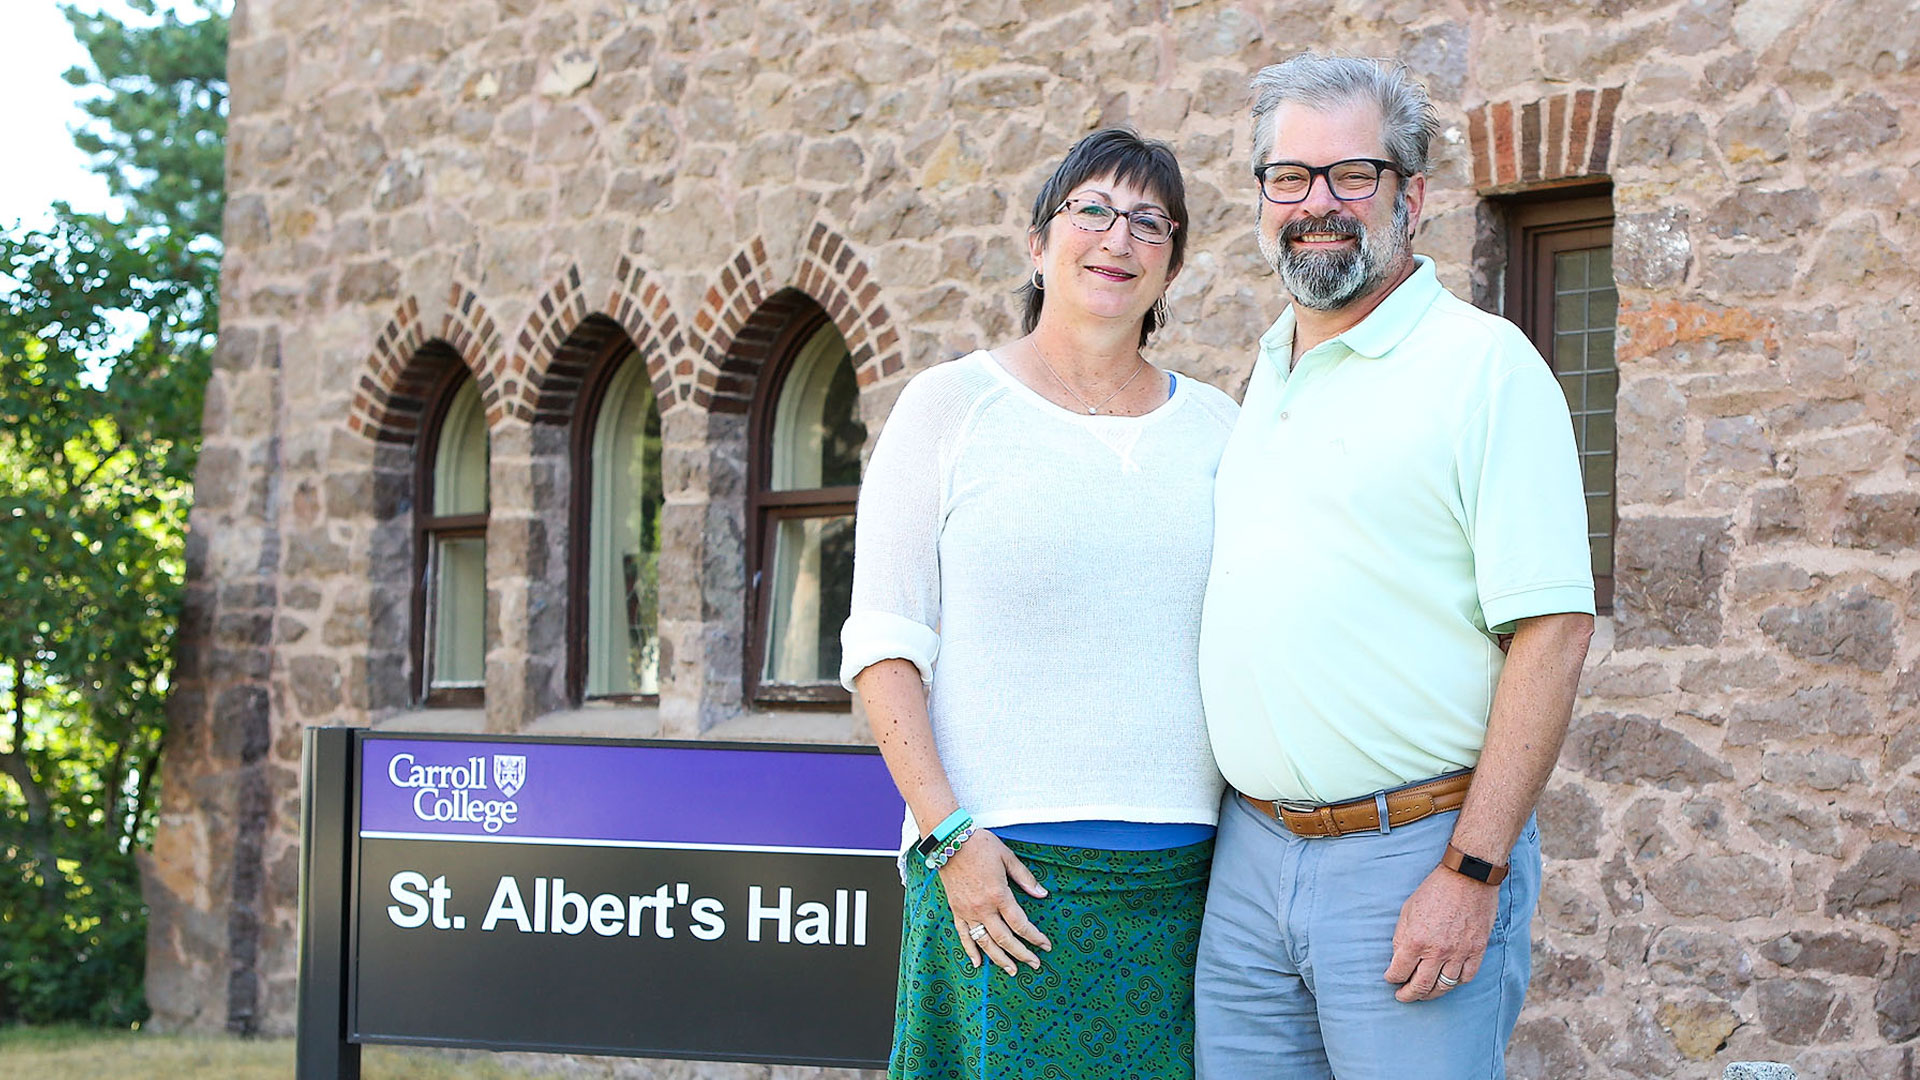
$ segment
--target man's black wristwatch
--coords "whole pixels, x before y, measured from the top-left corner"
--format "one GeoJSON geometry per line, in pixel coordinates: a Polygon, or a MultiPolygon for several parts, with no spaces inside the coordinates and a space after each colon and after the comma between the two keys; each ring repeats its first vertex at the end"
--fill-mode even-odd
{"type": "Polygon", "coordinates": [[[1474,880],[1491,885],[1499,885],[1508,874],[1508,867],[1495,865],[1477,857],[1465,853],[1449,843],[1440,865],[1474,880]]]}

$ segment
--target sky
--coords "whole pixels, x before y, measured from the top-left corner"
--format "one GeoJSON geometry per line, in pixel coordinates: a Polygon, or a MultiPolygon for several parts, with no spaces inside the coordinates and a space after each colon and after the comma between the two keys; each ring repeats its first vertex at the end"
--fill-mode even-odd
{"type": "MultiPolygon", "coordinates": [[[[88,157],[73,145],[70,130],[88,119],[77,103],[85,91],[67,84],[61,76],[70,67],[87,63],[86,53],[73,36],[58,0],[0,0],[0,19],[9,45],[7,62],[0,65],[0,100],[9,104],[0,117],[0,145],[8,149],[0,168],[0,228],[22,220],[30,224],[46,223],[51,202],[64,199],[85,212],[118,211],[104,179],[90,171],[88,157]]],[[[85,11],[106,10],[129,22],[142,19],[117,0],[82,0],[76,5],[85,11]]]]}

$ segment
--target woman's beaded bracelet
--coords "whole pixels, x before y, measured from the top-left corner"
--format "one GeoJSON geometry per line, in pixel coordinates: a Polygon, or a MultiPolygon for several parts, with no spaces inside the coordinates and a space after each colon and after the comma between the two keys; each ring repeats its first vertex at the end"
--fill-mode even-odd
{"type": "Polygon", "coordinates": [[[924,857],[930,856],[954,835],[972,823],[971,815],[963,808],[957,808],[932,829],[916,846],[918,853],[924,857]]]}
{"type": "Polygon", "coordinates": [[[937,870],[944,866],[965,842],[975,834],[977,828],[969,818],[962,828],[945,841],[939,849],[925,858],[925,863],[928,869],[937,870]]]}

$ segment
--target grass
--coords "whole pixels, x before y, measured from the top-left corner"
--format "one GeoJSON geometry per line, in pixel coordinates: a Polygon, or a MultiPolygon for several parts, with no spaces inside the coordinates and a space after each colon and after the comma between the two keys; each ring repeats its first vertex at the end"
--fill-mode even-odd
{"type": "MultiPolygon", "coordinates": [[[[212,1036],[166,1035],[62,1027],[40,1028],[0,1028],[0,1077],[30,1077],[36,1080],[144,1080],[290,1080],[294,1070],[294,1045],[291,1039],[240,1039],[212,1036]]],[[[363,1052],[362,1075],[367,1080],[527,1080],[540,1074],[508,1067],[479,1054],[452,1054],[397,1047],[366,1047],[363,1052]]]]}

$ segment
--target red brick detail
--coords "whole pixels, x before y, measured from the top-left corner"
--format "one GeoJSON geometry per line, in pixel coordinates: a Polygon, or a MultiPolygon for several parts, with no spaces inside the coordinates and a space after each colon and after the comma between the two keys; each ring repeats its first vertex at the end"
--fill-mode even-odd
{"type": "Polygon", "coordinates": [[[429,389],[449,363],[463,363],[476,379],[490,427],[505,417],[524,379],[514,369],[492,316],[473,291],[458,283],[451,286],[437,326],[431,318],[423,318],[417,297],[405,297],[378,337],[354,392],[347,419],[348,429],[377,441],[411,443],[417,436],[429,389]]]}
{"type": "Polygon", "coordinates": [[[1473,182],[1476,189],[1484,189],[1493,186],[1491,145],[1488,133],[1490,120],[1488,106],[1482,105],[1468,112],[1469,139],[1472,159],[1473,182]]]}
{"type": "MultiPolygon", "coordinates": [[[[791,280],[779,282],[769,267],[763,243],[757,238],[733,257],[716,276],[691,324],[688,344],[697,368],[690,387],[693,400],[716,412],[744,413],[749,410],[762,368],[773,359],[771,351],[786,324],[813,303],[825,310],[847,342],[861,386],[906,368],[901,333],[892,326],[884,288],[850,242],[826,225],[813,225],[791,280]]],[[[682,388],[690,383],[677,375],[682,388]]]]}
{"type": "Polygon", "coordinates": [[[1509,194],[1542,184],[1608,176],[1615,119],[1622,92],[1620,87],[1568,91],[1530,102],[1509,101],[1483,104],[1468,110],[1468,130],[1475,188],[1483,195],[1509,194]]]}

